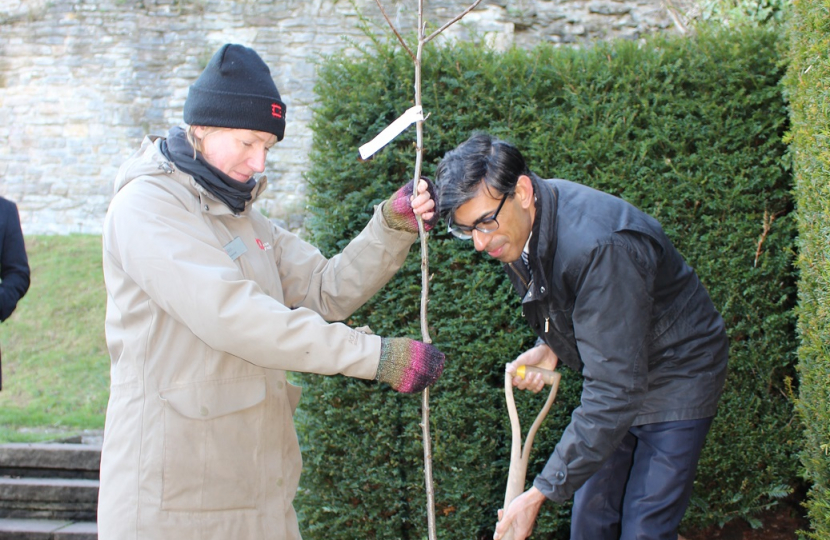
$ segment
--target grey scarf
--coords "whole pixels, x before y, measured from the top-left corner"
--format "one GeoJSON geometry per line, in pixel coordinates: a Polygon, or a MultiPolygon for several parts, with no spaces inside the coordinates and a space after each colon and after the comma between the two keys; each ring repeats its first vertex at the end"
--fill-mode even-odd
{"type": "Polygon", "coordinates": [[[194,160],[194,149],[188,141],[185,130],[179,126],[170,129],[166,140],[162,141],[161,148],[163,154],[175,164],[179,169],[193,177],[197,183],[225,204],[236,214],[243,211],[247,202],[252,198],[252,192],[257,183],[253,177],[243,183],[233,179],[211,165],[206,161],[200,152],[195,152],[196,156],[194,160]]]}

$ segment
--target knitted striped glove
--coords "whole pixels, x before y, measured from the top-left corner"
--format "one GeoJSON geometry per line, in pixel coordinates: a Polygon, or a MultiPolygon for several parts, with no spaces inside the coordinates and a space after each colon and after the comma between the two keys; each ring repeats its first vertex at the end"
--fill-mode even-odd
{"type": "MultiPolygon", "coordinates": [[[[419,232],[417,219],[412,208],[411,200],[413,193],[413,182],[409,181],[403,186],[389,199],[383,207],[383,213],[390,227],[397,230],[401,230],[418,233],[419,232]]],[[[427,177],[421,177],[428,185],[427,191],[435,203],[435,210],[432,218],[428,221],[424,220],[424,229],[428,232],[437,224],[438,218],[438,204],[436,192],[433,183],[427,177]]]]}
{"type": "Polygon", "coordinates": [[[407,338],[381,338],[381,350],[379,366],[376,377],[377,381],[389,383],[396,391],[404,393],[412,393],[419,392],[436,381],[440,376],[443,370],[445,356],[436,348],[429,344],[407,338]]]}

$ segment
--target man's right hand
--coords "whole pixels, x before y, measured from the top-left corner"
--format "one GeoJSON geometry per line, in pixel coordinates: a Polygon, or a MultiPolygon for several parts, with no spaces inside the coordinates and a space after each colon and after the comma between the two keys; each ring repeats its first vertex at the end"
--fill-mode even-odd
{"type": "Polygon", "coordinates": [[[498,512],[499,520],[496,525],[496,530],[493,536],[494,540],[500,540],[512,528],[513,540],[524,540],[531,534],[540,509],[546,498],[537,488],[531,487],[530,489],[517,497],[509,504],[507,513],[502,508],[498,512]]]}
{"type": "Polygon", "coordinates": [[[525,378],[518,377],[516,374],[517,367],[521,365],[535,366],[553,371],[556,367],[559,359],[549,346],[541,344],[521,354],[512,362],[506,365],[506,372],[513,375],[513,386],[523,390],[528,390],[537,393],[543,389],[545,384],[541,375],[537,373],[527,372],[525,378]]]}

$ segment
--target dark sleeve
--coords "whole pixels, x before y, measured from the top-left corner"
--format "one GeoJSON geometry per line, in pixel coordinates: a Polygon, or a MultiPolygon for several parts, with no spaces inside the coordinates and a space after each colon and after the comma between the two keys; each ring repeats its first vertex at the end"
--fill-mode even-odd
{"type": "Polygon", "coordinates": [[[16,205],[8,201],[4,201],[0,206],[0,249],[0,298],[0,321],[6,320],[13,312],[18,302],[28,290],[30,282],[30,270],[26,253],[24,241],[16,205]]]}
{"type": "Polygon", "coordinates": [[[564,502],[595,473],[618,446],[637,415],[647,389],[648,379],[648,338],[650,334],[654,256],[650,242],[643,240],[642,246],[628,240],[597,247],[580,275],[573,317],[574,331],[578,349],[584,365],[581,401],[542,472],[534,481],[534,485],[554,502],[564,502]]]}

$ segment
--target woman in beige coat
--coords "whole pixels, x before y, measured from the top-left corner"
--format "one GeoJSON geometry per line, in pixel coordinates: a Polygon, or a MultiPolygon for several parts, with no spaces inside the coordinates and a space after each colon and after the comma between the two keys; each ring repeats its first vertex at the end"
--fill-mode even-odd
{"type": "Polygon", "coordinates": [[[299,480],[302,461],[292,418],[301,391],[286,381],[286,371],[334,374],[385,382],[401,392],[418,392],[439,378],[445,357],[434,347],[417,341],[368,335],[339,323],[381,288],[401,265],[417,235],[416,212],[430,229],[436,218],[430,184],[422,180],[416,197],[405,187],[377,208],[369,224],[340,254],[326,260],[317,249],[274,224],[250,207],[265,188],[265,177],[254,177],[264,170],[266,153],[284,136],[285,109],[267,67],[255,51],[235,44],[221,47],[189,92],[183,114],[189,129],[173,128],[166,138],[148,138],[119,171],[103,234],[104,271],[108,298],[105,334],[111,356],[111,388],[102,455],[98,518],[100,540],[163,539],[280,540],[301,538],[292,502],[299,480]]]}

